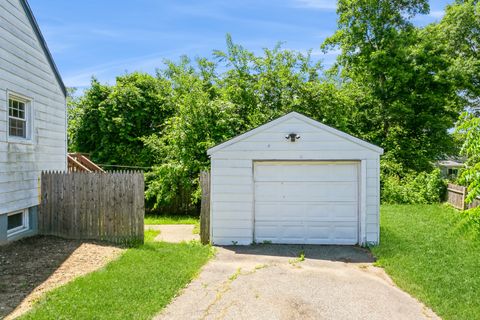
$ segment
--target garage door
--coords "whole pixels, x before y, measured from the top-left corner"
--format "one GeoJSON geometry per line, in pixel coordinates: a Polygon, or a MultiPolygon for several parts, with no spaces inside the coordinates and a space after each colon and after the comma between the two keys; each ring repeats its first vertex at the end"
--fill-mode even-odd
{"type": "Polygon", "coordinates": [[[358,240],[358,164],[354,162],[256,162],[254,168],[255,190],[255,238],[256,242],[270,241],[274,243],[313,244],[356,244],[358,240]]]}

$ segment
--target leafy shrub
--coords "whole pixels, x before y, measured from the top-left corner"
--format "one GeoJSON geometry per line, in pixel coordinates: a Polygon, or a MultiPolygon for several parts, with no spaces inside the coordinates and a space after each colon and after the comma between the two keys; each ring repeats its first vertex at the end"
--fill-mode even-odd
{"type": "MultiPolygon", "coordinates": [[[[159,161],[146,176],[146,183],[147,187],[146,198],[153,210],[158,210],[172,205],[179,196],[184,200],[183,206],[191,207],[197,204],[201,196],[199,181],[199,173],[209,167],[209,159],[206,152],[211,147],[230,138],[236,134],[239,121],[232,104],[218,100],[209,103],[207,96],[198,95],[194,99],[178,104],[177,115],[171,118],[166,124],[165,134],[161,137],[154,135],[143,139],[144,144],[159,161]]],[[[186,208],[172,213],[192,213],[186,208]]]]}
{"type": "Polygon", "coordinates": [[[429,204],[439,202],[442,200],[446,187],[446,183],[441,176],[439,169],[435,169],[430,173],[425,172],[415,173],[408,173],[402,178],[396,175],[383,175],[381,181],[382,186],[381,195],[381,199],[382,203],[391,204],[429,204]]]}
{"type": "Polygon", "coordinates": [[[468,192],[467,202],[473,201],[476,197],[480,196],[480,118],[477,114],[464,112],[461,116],[456,130],[455,131],[463,136],[464,140],[461,150],[461,154],[467,157],[466,168],[461,172],[459,182],[464,185],[468,186],[468,192]]]}
{"type": "Polygon", "coordinates": [[[474,230],[479,237],[480,235],[480,207],[476,207],[478,208],[471,209],[466,212],[466,215],[468,215],[468,221],[471,223],[469,223],[472,228],[472,230],[474,230]]]}
{"type": "Polygon", "coordinates": [[[457,225],[457,231],[461,234],[468,237],[480,240],[480,207],[476,207],[471,209],[459,212],[461,219],[457,225]]]}

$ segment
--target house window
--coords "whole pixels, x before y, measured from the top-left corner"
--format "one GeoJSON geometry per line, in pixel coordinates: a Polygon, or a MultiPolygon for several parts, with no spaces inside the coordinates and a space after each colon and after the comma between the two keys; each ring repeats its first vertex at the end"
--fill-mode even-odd
{"type": "Polygon", "coordinates": [[[8,117],[8,131],[10,137],[26,139],[30,139],[30,101],[26,99],[11,95],[8,99],[9,108],[8,117]]]}
{"type": "Polygon", "coordinates": [[[458,173],[458,169],[453,169],[449,168],[448,171],[448,175],[451,176],[456,176],[458,173]]]}
{"type": "Polygon", "coordinates": [[[29,228],[28,211],[29,210],[24,210],[20,211],[11,213],[8,214],[7,231],[7,235],[10,236],[25,230],[29,228]]]}

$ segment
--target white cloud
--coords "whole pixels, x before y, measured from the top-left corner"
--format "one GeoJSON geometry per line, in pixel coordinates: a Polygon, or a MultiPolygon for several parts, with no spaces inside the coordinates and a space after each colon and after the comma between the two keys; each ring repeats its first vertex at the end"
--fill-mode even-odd
{"type": "Polygon", "coordinates": [[[444,16],[445,12],[441,10],[436,10],[438,11],[432,11],[427,15],[429,16],[436,19],[440,19],[444,16]]]}
{"type": "Polygon", "coordinates": [[[416,16],[412,19],[415,24],[419,26],[425,26],[431,23],[434,23],[440,21],[443,17],[445,13],[443,10],[431,10],[429,14],[425,15],[418,15],[416,16]]]}
{"type": "Polygon", "coordinates": [[[295,6],[304,8],[308,8],[322,10],[336,10],[337,6],[337,1],[335,0],[295,0],[295,6]]]}
{"type": "Polygon", "coordinates": [[[114,83],[116,77],[126,72],[142,71],[143,72],[151,72],[155,70],[155,68],[163,66],[163,62],[172,55],[179,54],[177,51],[166,51],[153,54],[123,59],[114,60],[108,63],[101,64],[81,70],[73,70],[63,78],[66,85],[70,87],[88,87],[90,84],[92,75],[96,77],[102,82],[106,82],[110,84],[114,83]]]}
{"type": "Polygon", "coordinates": [[[64,83],[69,87],[86,88],[90,86],[92,76],[95,76],[100,82],[107,83],[111,85],[115,83],[116,77],[127,73],[138,71],[153,74],[157,68],[163,68],[165,60],[172,60],[174,61],[187,52],[192,52],[204,51],[213,45],[207,41],[200,45],[196,45],[179,47],[175,49],[158,52],[145,55],[113,60],[107,63],[103,63],[86,68],[73,70],[63,76],[64,83]]]}

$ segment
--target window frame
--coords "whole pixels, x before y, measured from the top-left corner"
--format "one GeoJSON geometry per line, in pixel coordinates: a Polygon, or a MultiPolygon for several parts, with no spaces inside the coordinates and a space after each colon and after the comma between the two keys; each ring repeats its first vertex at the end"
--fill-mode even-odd
{"type": "Polygon", "coordinates": [[[24,209],[22,210],[15,211],[7,214],[7,238],[15,235],[25,231],[29,229],[29,214],[28,209],[24,209]],[[21,226],[10,229],[8,229],[8,217],[18,214],[22,214],[22,224],[21,226]]]}
{"type": "Polygon", "coordinates": [[[448,175],[452,176],[455,175],[455,176],[458,175],[458,168],[452,167],[450,168],[448,168],[447,171],[448,175]]]}
{"type": "MultiPolygon", "coordinates": [[[[6,127],[7,141],[10,142],[32,144],[33,142],[33,98],[28,97],[24,95],[11,91],[7,91],[6,108],[6,127]],[[10,100],[14,100],[25,104],[25,137],[10,135],[10,116],[9,112],[10,108],[10,100]]],[[[20,118],[12,117],[14,119],[18,119],[20,118]]]]}

